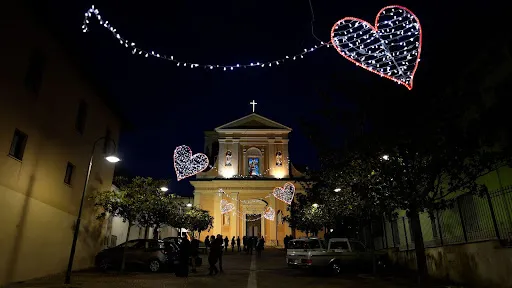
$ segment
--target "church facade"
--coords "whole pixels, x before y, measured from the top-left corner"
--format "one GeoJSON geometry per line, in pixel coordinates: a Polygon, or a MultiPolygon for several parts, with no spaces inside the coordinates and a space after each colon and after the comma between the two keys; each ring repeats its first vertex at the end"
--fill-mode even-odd
{"type": "Polygon", "coordinates": [[[199,174],[191,183],[194,187],[194,204],[210,212],[214,219],[214,229],[207,233],[211,235],[221,234],[230,238],[240,236],[264,236],[268,246],[282,246],[285,235],[291,235],[292,231],[286,222],[282,221],[283,217],[288,214],[287,208],[288,204],[274,197],[272,192],[277,187],[284,187],[286,183],[292,183],[295,187],[295,193],[303,193],[304,189],[297,180],[304,176],[289,162],[288,136],[292,129],[255,113],[253,113],[239,119],[218,127],[213,131],[205,132],[205,152],[211,161],[212,168],[199,174]],[[265,217],[265,212],[271,212],[265,217]]]}

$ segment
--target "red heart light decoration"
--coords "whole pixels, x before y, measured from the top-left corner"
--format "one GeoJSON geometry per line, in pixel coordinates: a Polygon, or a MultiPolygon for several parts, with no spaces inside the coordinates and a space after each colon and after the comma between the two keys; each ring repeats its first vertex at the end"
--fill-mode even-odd
{"type": "Polygon", "coordinates": [[[365,69],[399,83],[411,90],[413,86],[413,78],[420,60],[422,34],[419,20],[411,11],[403,6],[385,6],[377,15],[374,26],[367,22],[358,18],[348,17],[339,20],[333,27],[331,31],[331,42],[338,52],[348,60],[365,69]]]}
{"type": "Polygon", "coordinates": [[[177,176],[178,181],[194,175],[204,170],[208,167],[209,161],[207,156],[202,153],[192,154],[192,150],[186,145],[181,145],[176,148],[174,152],[174,165],[177,176]]]}

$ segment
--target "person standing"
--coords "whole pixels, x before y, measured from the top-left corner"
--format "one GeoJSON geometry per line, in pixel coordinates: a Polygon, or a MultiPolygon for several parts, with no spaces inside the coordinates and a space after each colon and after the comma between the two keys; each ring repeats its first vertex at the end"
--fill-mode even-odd
{"type": "Polygon", "coordinates": [[[234,248],[236,243],[235,238],[235,236],[233,236],[231,242],[232,253],[233,251],[234,253],[234,248]]]}
{"type": "Polygon", "coordinates": [[[199,252],[199,240],[192,236],[192,240],[190,246],[190,252],[192,268],[192,273],[196,273],[196,263],[199,252]]]}
{"type": "MultiPolygon", "coordinates": [[[[220,273],[223,273],[223,256],[222,241],[223,243],[222,235],[218,234],[217,237],[216,241],[219,241],[221,246],[219,257],[218,256],[219,262],[219,267],[220,273]]],[[[227,237],[226,238],[227,240],[227,237]]]]}
{"type": "Polygon", "coordinates": [[[188,265],[190,249],[190,241],[186,238],[188,237],[182,237],[182,240],[180,244],[180,249],[178,259],[179,257],[179,263],[178,268],[176,272],[176,276],[179,277],[188,277],[188,265]]]}
{"type": "Polygon", "coordinates": [[[256,245],[257,256],[260,257],[261,257],[261,255],[264,245],[264,239],[262,236],[258,241],[256,245]]]}
{"type": "Polygon", "coordinates": [[[209,252],[210,244],[210,237],[207,235],[205,238],[204,242],[206,249],[206,254],[210,253],[209,252]]]}
{"type": "Polygon", "coordinates": [[[229,240],[227,236],[224,238],[224,247],[226,253],[228,250],[229,244],[229,240]]]}
{"type": "Polygon", "coordinates": [[[238,235],[236,240],[238,251],[239,253],[241,250],[240,243],[241,245],[240,241],[240,237],[238,235]]]}
{"type": "Polygon", "coordinates": [[[285,250],[287,249],[288,245],[289,239],[288,235],[285,235],[284,239],[283,243],[284,241],[284,246],[285,250]]]}
{"type": "Polygon", "coordinates": [[[215,275],[219,273],[219,271],[216,266],[216,263],[219,261],[220,255],[222,252],[222,240],[219,241],[218,239],[214,239],[210,241],[210,252],[208,256],[209,268],[209,275],[215,275]]]}
{"type": "Polygon", "coordinates": [[[243,236],[242,240],[243,242],[243,251],[247,253],[247,236],[243,236]]]}
{"type": "Polygon", "coordinates": [[[252,255],[255,244],[254,246],[254,237],[250,237],[250,239],[249,237],[247,242],[248,246],[248,252],[251,256],[252,255]]]}

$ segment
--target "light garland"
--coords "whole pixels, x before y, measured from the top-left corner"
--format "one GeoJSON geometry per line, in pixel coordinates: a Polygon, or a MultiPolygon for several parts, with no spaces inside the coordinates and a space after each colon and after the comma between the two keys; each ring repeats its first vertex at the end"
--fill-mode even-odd
{"type": "MultiPolygon", "coordinates": [[[[240,175],[242,174],[230,176],[229,179],[257,179],[263,177],[273,169],[277,169],[282,168],[284,167],[271,167],[267,169],[264,172],[259,175],[240,175]]],[[[290,160],[288,156],[285,168],[287,170],[289,170],[290,160]]],[[[212,170],[216,170],[218,173],[219,171],[217,166],[215,166],[209,165],[209,168],[212,170]]],[[[281,179],[283,178],[279,178],[277,179],[281,179]]]]}
{"type": "Polygon", "coordinates": [[[294,60],[305,57],[303,56],[320,48],[325,46],[329,47],[330,43],[321,42],[321,43],[299,53],[279,59],[265,62],[255,62],[243,64],[228,65],[206,64],[199,64],[192,62],[184,61],[175,59],[174,56],[169,56],[140,48],[134,43],[121,36],[113,26],[100,15],[99,11],[93,4],[90,9],[88,9],[85,15],[82,27],[83,32],[88,32],[89,30],[88,26],[90,18],[94,16],[102,26],[109,30],[112,34],[119,42],[123,46],[131,50],[132,54],[140,55],[146,57],[154,57],[174,62],[177,66],[195,68],[199,67],[207,69],[221,69],[225,71],[230,71],[238,68],[261,67],[259,68],[270,67],[277,67],[282,63],[289,60],[294,60]]]}
{"type": "Polygon", "coordinates": [[[252,222],[261,220],[264,217],[260,214],[246,214],[244,213],[240,214],[236,212],[233,212],[233,215],[239,218],[240,220],[245,221],[252,222]],[[247,219],[245,216],[247,215],[260,215],[259,217],[251,219],[247,219]]]}
{"type": "Polygon", "coordinates": [[[273,191],[273,193],[274,197],[290,205],[292,202],[294,195],[295,191],[295,187],[292,183],[288,182],[282,187],[276,187],[273,191]]]}
{"type": "Polygon", "coordinates": [[[338,52],[348,60],[365,69],[399,83],[411,90],[413,86],[413,78],[420,60],[422,37],[419,19],[407,8],[400,6],[387,6],[380,10],[375,21],[375,26],[361,19],[350,17],[343,18],[334,25],[331,32],[331,42],[338,52]]]}
{"type": "Polygon", "coordinates": [[[263,215],[265,219],[272,221],[274,221],[275,217],[275,211],[272,207],[268,206],[265,211],[263,215]]]}
{"type": "Polygon", "coordinates": [[[181,145],[176,148],[174,152],[174,165],[178,181],[194,175],[204,170],[208,167],[209,163],[208,157],[202,153],[192,154],[192,150],[186,145],[181,145]]]}
{"type": "Polygon", "coordinates": [[[235,209],[235,205],[233,203],[229,203],[227,200],[223,199],[220,202],[221,215],[229,212],[235,209]]]}
{"type": "MultiPolygon", "coordinates": [[[[218,193],[225,196],[234,201],[236,201],[244,204],[248,204],[257,203],[261,201],[262,200],[257,199],[241,200],[234,198],[229,194],[227,194],[222,188],[218,188],[218,193]]],[[[270,192],[269,194],[261,198],[265,199],[268,198],[269,198],[272,196],[270,192]]]]}

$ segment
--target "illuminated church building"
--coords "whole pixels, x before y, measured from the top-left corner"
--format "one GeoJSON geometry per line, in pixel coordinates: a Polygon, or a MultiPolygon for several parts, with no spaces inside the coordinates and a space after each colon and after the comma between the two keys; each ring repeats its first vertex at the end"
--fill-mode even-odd
{"type": "MultiPolygon", "coordinates": [[[[303,186],[295,180],[305,176],[294,168],[289,159],[288,136],[292,129],[255,113],[246,116],[216,128],[212,131],[205,132],[205,153],[209,158],[213,167],[198,174],[191,182],[195,189],[194,196],[194,204],[210,212],[214,219],[214,228],[207,234],[212,235],[222,234],[230,239],[234,236],[265,236],[266,245],[273,246],[277,243],[282,246],[285,235],[291,235],[292,231],[286,222],[282,222],[283,216],[288,215],[287,203],[274,197],[272,193],[275,187],[282,187],[289,182],[295,186],[295,194],[304,192],[303,186]],[[274,209],[273,220],[266,219],[263,214],[274,209]]],[[[295,236],[299,237],[303,234],[296,230],[295,236]]]]}

